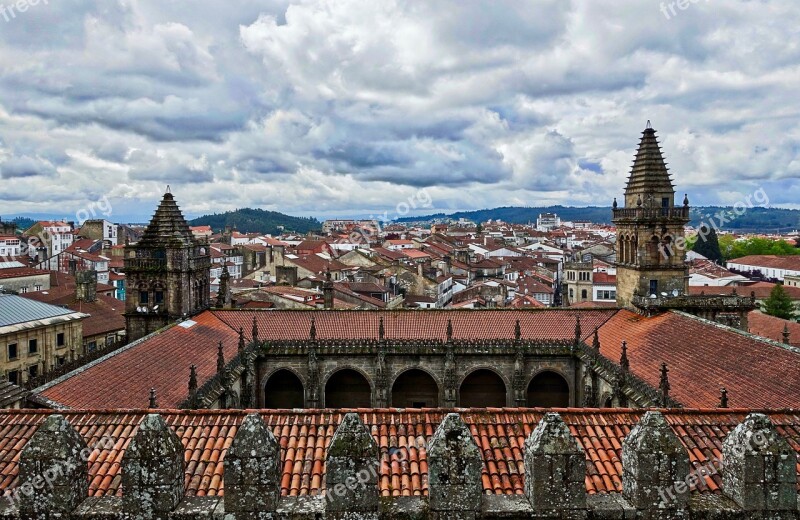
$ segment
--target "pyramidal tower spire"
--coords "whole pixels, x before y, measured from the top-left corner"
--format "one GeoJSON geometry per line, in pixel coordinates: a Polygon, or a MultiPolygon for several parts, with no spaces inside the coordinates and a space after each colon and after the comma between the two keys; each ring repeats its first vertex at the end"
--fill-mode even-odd
{"type": "Polygon", "coordinates": [[[648,120],[647,126],[643,132],[625,191],[625,207],[637,207],[640,199],[644,207],[661,207],[674,205],[674,186],[661,150],[656,133],[648,120]]]}
{"type": "Polygon", "coordinates": [[[186,245],[192,243],[194,239],[187,221],[185,219],[168,186],[159,205],[144,232],[140,241],[142,245],[153,243],[158,243],[167,240],[173,240],[177,239],[186,245]]]}

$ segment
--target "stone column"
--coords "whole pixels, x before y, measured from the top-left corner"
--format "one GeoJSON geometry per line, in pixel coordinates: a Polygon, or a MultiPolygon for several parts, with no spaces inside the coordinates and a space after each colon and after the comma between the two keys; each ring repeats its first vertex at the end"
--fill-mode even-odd
{"type": "Polygon", "coordinates": [[[280,448],[276,439],[259,414],[253,413],[247,416],[237,432],[224,458],[224,505],[226,513],[232,513],[235,518],[257,518],[259,512],[267,513],[274,512],[277,508],[280,492],[280,481],[281,471],[280,448]]]}
{"type": "Polygon", "coordinates": [[[584,451],[572,435],[568,427],[558,413],[547,413],[526,441],[524,457],[525,473],[525,492],[536,514],[558,516],[572,518],[584,518],[586,514],[586,460],[584,451]]]}
{"type": "Polygon", "coordinates": [[[326,511],[325,519],[332,520],[358,519],[363,520],[378,520],[379,449],[377,444],[356,413],[347,413],[334,434],[326,456],[326,491],[325,495],[326,511]]]}
{"type": "Polygon", "coordinates": [[[737,503],[744,511],[771,513],[797,511],[798,501],[796,469],[797,456],[787,441],[778,432],[771,420],[764,414],[752,413],[726,437],[723,443],[723,492],[737,503]]]}
{"type": "Polygon", "coordinates": [[[645,414],[640,421],[623,441],[622,460],[623,470],[623,494],[637,510],[653,518],[673,518],[685,516],[689,494],[687,479],[689,472],[689,458],[687,452],[660,412],[650,411],[645,414]]]}
{"type": "Polygon", "coordinates": [[[458,414],[450,413],[444,419],[432,437],[427,450],[428,469],[429,502],[430,518],[437,520],[471,520],[477,518],[480,511],[483,491],[482,480],[483,463],[480,451],[469,429],[458,414]]]}
{"type": "Polygon", "coordinates": [[[184,496],[184,447],[175,433],[170,428],[159,414],[149,414],[144,418],[124,454],[122,464],[123,509],[135,518],[152,519],[166,518],[177,506],[184,496]]]}
{"type": "Polygon", "coordinates": [[[55,414],[48,417],[22,449],[19,460],[19,510],[21,518],[44,518],[58,516],[67,517],[84,500],[88,497],[88,459],[89,451],[85,442],[62,415],[55,414]]]}

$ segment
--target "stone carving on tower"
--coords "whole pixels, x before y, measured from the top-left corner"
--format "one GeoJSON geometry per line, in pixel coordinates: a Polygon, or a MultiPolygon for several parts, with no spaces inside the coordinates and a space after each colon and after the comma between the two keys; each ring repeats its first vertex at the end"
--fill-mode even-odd
{"type": "Polygon", "coordinates": [[[125,246],[124,271],[127,277],[126,326],[128,341],[134,341],[177,320],[189,317],[209,307],[210,267],[209,245],[194,237],[172,194],[168,189],[139,241],[125,246]]]}

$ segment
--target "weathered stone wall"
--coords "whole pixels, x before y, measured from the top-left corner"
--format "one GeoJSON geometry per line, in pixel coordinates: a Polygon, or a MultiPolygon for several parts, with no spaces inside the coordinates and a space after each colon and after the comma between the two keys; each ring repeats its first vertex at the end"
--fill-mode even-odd
{"type": "Polygon", "coordinates": [[[222,519],[345,520],[414,519],[449,520],[561,518],[580,519],[799,519],[795,453],[767,416],[753,413],[726,437],[720,467],[723,476],[721,493],[690,496],[689,487],[701,477],[690,472],[689,454],[660,412],[647,412],[622,443],[622,493],[586,495],[586,453],[557,413],[546,413],[524,444],[525,495],[488,495],[483,493],[482,474],[485,462],[472,434],[459,415],[451,412],[441,423],[427,444],[427,496],[380,498],[380,453],[374,438],[355,413],[346,414],[327,448],[324,495],[297,497],[280,496],[281,447],[258,413],[249,414],[224,454],[224,497],[189,497],[185,495],[183,445],[159,414],[146,415],[121,459],[123,497],[88,498],[87,445],[62,415],[50,415],[20,453],[19,476],[20,500],[0,502],[0,518],[123,519],[222,519]]]}

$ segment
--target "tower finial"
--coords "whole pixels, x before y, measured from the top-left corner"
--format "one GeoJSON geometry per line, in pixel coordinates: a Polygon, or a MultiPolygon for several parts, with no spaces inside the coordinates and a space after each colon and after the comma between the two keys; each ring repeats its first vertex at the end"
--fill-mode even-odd
{"type": "Polygon", "coordinates": [[[190,374],[188,388],[190,395],[196,391],[197,391],[198,385],[196,369],[196,365],[192,364],[190,367],[190,374]]]}
{"type": "Polygon", "coordinates": [[[149,409],[154,409],[158,408],[158,406],[156,396],[156,392],[155,388],[151,388],[150,390],[149,399],[149,406],[148,404],[149,409]]]}
{"type": "Polygon", "coordinates": [[[382,316],[380,317],[379,326],[379,338],[381,341],[384,340],[385,334],[384,320],[382,316]]]}
{"type": "Polygon", "coordinates": [[[315,319],[312,315],[310,327],[310,338],[312,341],[316,340],[316,330],[315,319]]]}
{"type": "Polygon", "coordinates": [[[165,193],[170,194],[171,194],[171,189],[169,184],[168,186],[167,184],[165,193]]]}
{"type": "Polygon", "coordinates": [[[670,385],[668,377],[668,373],[669,371],[666,363],[662,363],[661,368],[661,372],[659,389],[661,390],[662,396],[662,401],[661,406],[666,407],[667,405],[667,400],[669,399],[670,385]]]}
{"type": "Polygon", "coordinates": [[[518,341],[521,339],[521,329],[520,320],[518,319],[516,320],[515,329],[515,340],[518,341]]]}
{"type": "Polygon", "coordinates": [[[218,345],[217,366],[217,373],[221,375],[224,371],[225,367],[224,355],[223,344],[221,340],[218,345]]]}
{"type": "Polygon", "coordinates": [[[453,331],[452,320],[448,319],[446,332],[447,336],[447,341],[451,341],[453,336],[453,331]]]}
{"type": "Polygon", "coordinates": [[[646,125],[646,129],[652,129],[651,121],[648,118],[646,125]]]}
{"type": "Polygon", "coordinates": [[[620,361],[620,365],[625,372],[629,371],[630,367],[629,360],[627,354],[627,342],[623,340],[622,345],[622,349],[620,361]]]}
{"type": "Polygon", "coordinates": [[[597,351],[599,352],[600,350],[599,327],[595,327],[594,332],[592,347],[597,351]]]}

